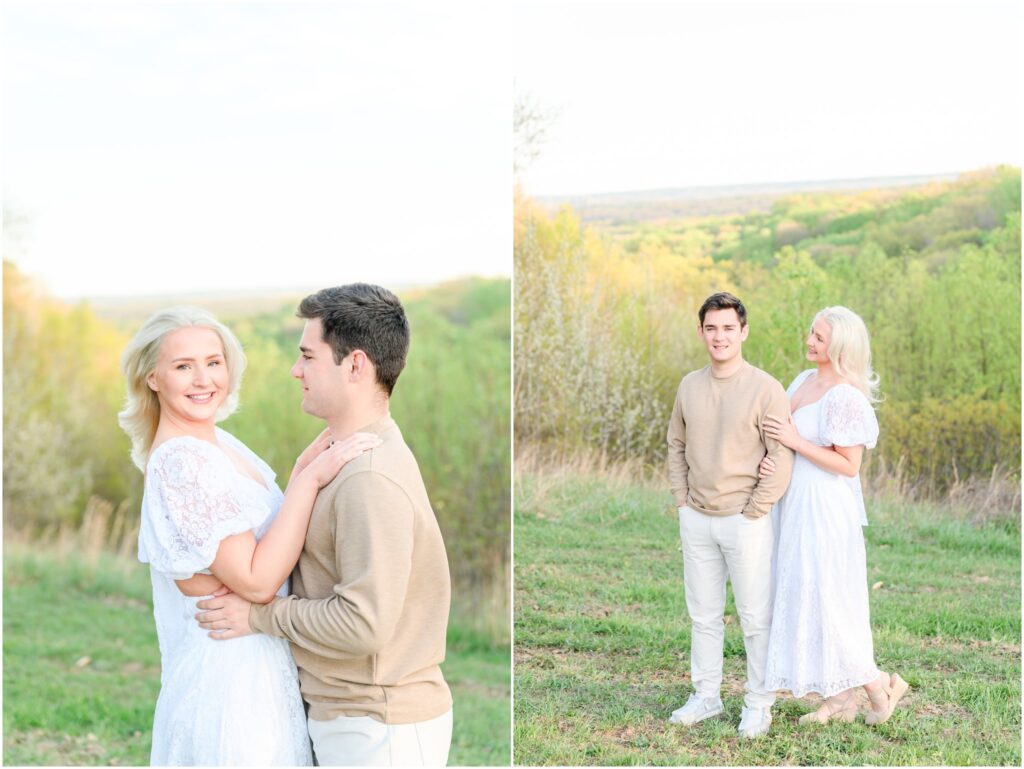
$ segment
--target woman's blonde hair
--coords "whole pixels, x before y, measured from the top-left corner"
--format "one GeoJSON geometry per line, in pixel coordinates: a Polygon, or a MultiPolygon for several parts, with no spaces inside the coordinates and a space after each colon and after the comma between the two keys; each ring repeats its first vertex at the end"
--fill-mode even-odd
{"type": "Polygon", "coordinates": [[[222,343],[229,380],[228,394],[216,413],[216,422],[225,419],[237,409],[241,379],[246,366],[246,359],[240,343],[233,333],[206,311],[196,307],[180,306],[157,312],[144,323],[122,353],[120,365],[127,384],[127,393],[124,409],[118,413],[119,424],[132,440],[131,458],[137,467],[144,472],[160,417],[160,407],[157,395],[148,385],[147,378],[155,370],[164,338],[178,329],[189,327],[207,328],[217,333],[222,343]]]}
{"type": "Polygon", "coordinates": [[[811,325],[822,319],[830,325],[831,336],[828,348],[828,355],[836,375],[846,380],[865,394],[872,403],[880,400],[878,393],[879,379],[872,369],[869,336],[863,320],[854,312],[844,306],[832,306],[823,309],[817,313],[811,325]]]}

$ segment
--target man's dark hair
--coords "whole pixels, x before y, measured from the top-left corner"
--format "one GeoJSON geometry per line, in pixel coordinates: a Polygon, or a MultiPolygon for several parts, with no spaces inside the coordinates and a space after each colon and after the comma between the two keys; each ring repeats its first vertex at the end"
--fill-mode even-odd
{"type": "Polygon", "coordinates": [[[701,326],[703,325],[706,313],[711,310],[715,310],[734,309],[738,316],[741,328],[747,325],[747,315],[746,310],[742,302],[735,296],[727,292],[720,292],[712,295],[707,298],[702,305],[699,311],[699,318],[701,326]]]}
{"type": "Polygon", "coordinates": [[[324,289],[303,299],[296,315],[306,319],[317,318],[321,320],[323,341],[331,346],[334,362],[338,364],[355,349],[363,350],[375,367],[377,381],[390,397],[397,380],[404,367],[409,346],[410,334],[409,325],[401,303],[393,293],[380,286],[363,283],[355,283],[324,289]]]}

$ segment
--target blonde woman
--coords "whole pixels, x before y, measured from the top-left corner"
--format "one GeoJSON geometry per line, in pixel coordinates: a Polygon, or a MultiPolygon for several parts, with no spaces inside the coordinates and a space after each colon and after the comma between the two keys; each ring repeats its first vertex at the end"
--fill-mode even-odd
{"type": "Polygon", "coordinates": [[[219,644],[195,623],[197,598],[228,590],[262,604],[288,592],[288,577],[300,554],[313,503],[320,488],[330,482],[346,462],[380,443],[376,436],[359,434],[335,443],[326,430],[299,457],[283,495],[270,467],[236,438],[215,425],[235,410],[246,359],[235,336],[204,310],[184,307],[160,312],[148,319],[125,349],[121,363],[128,387],[126,406],[118,418],[132,440],[134,462],[145,474],[139,541],[139,560],[150,564],[157,635],[161,653],[161,689],[154,718],[151,764],[158,765],[308,765],[312,763],[297,672],[286,640],[257,634],[219,644]]]}
{"type": "MultiPolygon", "coordinates": [[[[874,448],[879,432],[872,404],[876,399],[878,381],[871,369],[868,333],[862,319],[846,307],[823,308],[815,317],[806,341],[806,358],[816,366],[799,374],[788,389],[792,414],[786,421],[766,416],[765,433],[797,452],[790,485],[774,511],[780,520],[775,572],[775,592],[765,685],[770,689],[789,689],[797,698],[813,691],[826,698],[822,706],[799,719],[804,724],[823,724],[834,718],[849,722],[857,718],[856,688],[864,687],[872,706],[864,719],[869,726],[887,721],[909,685],[898,675],[881,672],[875,663],[870,625],[865,549],[862,528],[867,523],[858,473],[865,448],[874,448]]],[[[762,475],[772,472],[771,461],[762,464],[762,475]]]]}

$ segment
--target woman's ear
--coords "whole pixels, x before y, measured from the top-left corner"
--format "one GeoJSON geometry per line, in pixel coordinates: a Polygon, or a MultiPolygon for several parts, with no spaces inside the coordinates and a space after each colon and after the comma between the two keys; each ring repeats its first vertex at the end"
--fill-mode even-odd
{"type": "Polygon", "coordinates": [[[158,386],[156,381],[155,372],[148,374],[146,382],[150,389],[155,392],[158,392],[158,386]]]}

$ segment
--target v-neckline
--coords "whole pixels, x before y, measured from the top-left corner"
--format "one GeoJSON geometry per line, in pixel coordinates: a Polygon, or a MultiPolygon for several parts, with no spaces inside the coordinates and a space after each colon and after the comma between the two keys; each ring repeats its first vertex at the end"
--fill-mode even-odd
{"type": "MultiPolygon", "coordinates": [[[[239,476],[250,481],[269,493],[270,489],[258,467],[253,464],[253,467],[260,476],[260,480],[258,480],[247,473],[243,472],[236,464],[230,454],[225,450],[224,446],[218,443],[217,448],[228,461],[235,473],[239,476]]],[[[240,456],[239,458],[245,461],[245,458],[240,456]]]]}
{"type": "Polygon", "coordinates": [[[791,414],[795,414],[799,411],[803,409],[814,405],[820,402],[824,398],[828,391],[816,400],[796,408],[791,411],[791,414]]]}
{"type": "Polygon", "coordinates": [[[791,414],[795,414],[799,411],[810,406],[820,403],[832,390],[847,383],[843,382],[838,382],[831,386],[817,399],[809,403],[804,404],[795,409],[791,409],[791,414]]]}
{"type": "MultiPolygon", "coordinates": [[[[847,382],[838,382],[830,387],[809,403],[805,403],[796,409],[793,408],[793,402],[790,403],[790,414],[795,414],[802,409],[806,409],[811,406],[822,401],[828,393],[834,390],[841,385],[847,384],[847,382]]],[[[800,391],[800,387],[803,387],[811,377],[818,377],[817,371],[811,369],[811,373],[807,375],[793,394],[795,395],[800,391]]]]}
{"type": "MultiPolygon", "coordinates": [[[[214,443],[192,435],[185,434],[167,438],[154,449],[150,450],[150,458],[157,451],[172,441],[182,439],[189,439],[202,442],[212,446],[221,455],[231,468],[231,472],[239,477],[248,481],[270,494],[270,485],[266,481],[262,473],[260,473],[258,466],[253,465],[260,477],[260,481],[241,471],[236,465],[229,454],[225,451],[219,440],[214,443]]],[[[218,439],[221,437],[218,430],[218,439]]]]}
{"type": "Polygon", "coordinates": [[[247,474],[242,472],[228,456],[227,458],[231,464],[234,471],[238,476],[249,481],[264,490],[269,492],[269,486],[262,480],[257,480],[247,474]]]}

